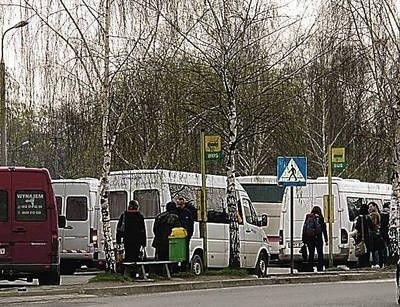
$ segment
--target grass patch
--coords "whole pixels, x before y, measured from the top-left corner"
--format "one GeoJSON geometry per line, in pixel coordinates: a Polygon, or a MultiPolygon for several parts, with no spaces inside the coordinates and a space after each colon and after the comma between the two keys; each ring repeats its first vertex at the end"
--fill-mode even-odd
{"type": "Polygon", "coordinates": [[[205,274],[205,275],[214,276],[247,276],[249,275],[246,269],[235,269],[225,268],[223,269],[217,270],[209,269],[205,274]]]}
{"type": "Polygon", "coordinates": [[[122,274],[116,273],[104,272],[106,273],[100,273],[95,276],[88,281],[89,283],[100,282],[128,282],[133,280],[131,278],[127,276],[122,274]]]}
{"type": "Polygon", "coordinates": [[[195,274],[191,272],[176,272],[178,273],[173,273],[174,278],[175,277],[182,278],[188,278],[195,277],[195,274]]]}

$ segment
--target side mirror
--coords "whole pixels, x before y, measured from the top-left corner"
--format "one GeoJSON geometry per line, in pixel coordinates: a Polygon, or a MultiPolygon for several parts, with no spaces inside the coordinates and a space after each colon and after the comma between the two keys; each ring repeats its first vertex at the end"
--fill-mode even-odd
{"type": "Polygon", "coordinates": [[[268,224],[268,218],[266,214],[264,214],[258,217],[258,224],[260,227],[265,226],[269,225],[268,224]]]}
{"type": "Polygon", "coordinates": [[[59,215],[58,218],[58,227],[61,228],[65,228],[66,226],[66,217],[61,215],[59,215]]]}

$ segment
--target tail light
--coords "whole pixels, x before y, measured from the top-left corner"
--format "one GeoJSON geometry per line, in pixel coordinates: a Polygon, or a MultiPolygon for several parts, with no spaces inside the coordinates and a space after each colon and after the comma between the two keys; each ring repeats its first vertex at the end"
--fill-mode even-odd
{"type": "Polygon", "coordinates": [[[283,230],[281,230],[283,229],[279,230],[279,244],[282,245],[283,245],[283,230]]]}
{"type": "Polygon", "coordinates": [[[348,242],[348,233],[346,229],[341,229],[341,243],[343,244],[347,244],[348,242]]]}
{"type": "Polygon", "coordinates": [[[90,243],[93,243],[93,245],[96,249],[98,246],[98,240],[97,229],[90,228],[90,243]]]}
{"type": "Polygon", "coordinates": [[[52,232],[51,247],[51,262],[54,263],[58,263],[59,257],[59,247],[58,232],[56,231],[57,232],[52,232]]]}

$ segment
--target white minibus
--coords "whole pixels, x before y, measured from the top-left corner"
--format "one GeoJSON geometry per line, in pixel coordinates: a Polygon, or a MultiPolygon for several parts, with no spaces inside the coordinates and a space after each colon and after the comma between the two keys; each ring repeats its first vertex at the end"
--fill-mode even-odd
{"type": "MultiPolygon", "coordinates": [[[[358,261],[354,254],[354,240],[348,234],[353,230],[354,222],[361,204],[373,201],[377,203],[382,210],[383,202],[390,202],[392,190],[392,186],[387,184],[364,182],[354,179],[345,179],[334,177],[332,183],[332,191],[334,199],[334,216],[332,236],[333,238],[333,257],[335,263],[344,263],[358,261]]],[[[306,214],[310,212],[313,206],[319,206],[324,213],[324,195],[328,196],[328,181],[327,177],[319,177],[321,178],[307,180],[307,186],[294,187],[294,257],[296,262],[302,259],[299,250],[302,244],[302,228],[306,214]]],[[[284,196],[280,226],[280,248],[279,257],[280,261],[286,262],[290,262],[290,189],[286,188],[284,196]]],[[[324,250],[325,258],[328,259],[328,246],[324,246],[324,250]]]]}
{"type": "MultiPolygon", "coordinates": [[[[110,185],[110,212],[114,230],[121,214],[126,208],[129,201],[134,199],[139,202],[141,211],[145,218],[147,241],[146,253],[149,258],[154,257],[155,252],[151,245],[153,238],[153,225],[155,216],[165,210],[166,203],[180,196],[191,202],[197,208],[197,201],[201,187],[201,174],[164,170],[129,170],[124,171],[111,172],[109,179],[110,185]]],[[[207,201],[208,215],[207,230],[208,238],[207,252],[208,267],[213,268],[219,268],[228,267],[230,246],[229,241],[229,222],[226,205],[226,176],[207,175],[206,183],[207,189],[207,201]]],[[[258,216],[246,192],[240,184],[236,183],[237,198],[239,202],[239,212],[243,218],[239,227],[240,249],[240,263],[242,268],[253,270],[258,276],[266,276],[268,263],[270,256],[268,240],[261,226],[266,223],[266,215],[262,218],[258,216]]],[[[190,242],[189,258],[192,270],[197,275],[203,273],[203,241],[199,234],[199,225],[195,221],[193,237],[190,242]]]]}
{"type": "Polygon", "coordinates": [[[278,186],[276,176],[256,175],[258,176],[243,176],[237,177],[238,182],[243,186],[250,198],[258,214],[266,214],[268,217],[268,225],[263,227],[265,232],[267,235],[271,248],[271,260],[274,259],[278,260],[279,250],[279,237],[280,221],[282,210],[282,202],[285,189],[281,186],[278,186]]]}
{"type": "Polygon", "coordinates": [[[90,267],[97,266],[101,267],[104,266],[104,257],[99,254],[99,248],[98,244],[99,240],[98,233],[101,228],[101,216],[98,193],[99,189],[99,180],[94,178],[84,178],[80,179],[61,179],[53,180],[52,184],[56,198],[59,215],[66,216],[66,227],[59,230],[59,236],[61,240],[61,252],[60,256],[61,262],[61,272],[64,274],[72,274],[83,265],[90,267]]]}

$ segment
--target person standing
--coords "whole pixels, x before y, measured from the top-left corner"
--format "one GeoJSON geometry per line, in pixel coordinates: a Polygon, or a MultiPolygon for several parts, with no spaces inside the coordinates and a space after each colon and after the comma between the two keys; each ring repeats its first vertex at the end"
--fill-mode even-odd
{"type": "Polygon", "coordinates": [[[187,207],[187,203],[183,197],[179,197],[176,204],[177,208],[178,215],[182,226],[186,230],[187,234],[186,241],[186,254],[187,264],[189,263],[190,247],[190,241],[193,234],[194,228],[193,212],[187,207]]]}
{"type": "Polygon", "coordinates": [[[380,232],[381,224],[381,219],[380,212],[378,206],[375,202],[370,202],[368,205],[368,210],[370,218],[372,222],[372,229],[371,233],[372,245],[371,254],[372,252],[372,258],[373,262],[371,268],[383,268],[383,258],[384,242],[380,232]]]}
{"type": "Polygon", "coordinates": [[[145,226],[144,219],[143,215],[139,212],[139,203],[135,200],[131,200],[128,206],[128,210],[121,214],[119,221],[117,225],[117,229],[116,240],[117,244],[121,244],[121,240],[124,244],[125,256],[125,262],[135,262],[139,261],[139,256],[141,248],[146,246],[146,231],[145,226]]]}
{"type": "Polygon", "coordinates": [[[171,201],[166,204],[166,211],[161,213],[156,216],[153,228],[154,238],[152,245],[156,250],[156,259],[161,261],[162,260],[169,260],[169,237],[173,228],[177,227],[181,227],[181,223],[177,214],[176,204],[171,201]]]}
{"type": "Polygon", "coordinates": [[[364,241],[366,248],[366,253],[362,255],[358,256],[358,265],[360,268],[364,267],[368,267],[370,264],[369,260],[371,249],[372,251],[371,232],[373,227],[371,219],[369,215],[368,208],[368,204],[362,204],[359,210],[359,214],[356,218],[355,223],[355,243],[356,245],[363,241],[364,241]]]}
{"type": "Polygon", "coordinates": [[[390,202],[385,202],[383,206],[383,209],[381,213],[381,235],[384,242],[383,257],[383,267],[387,262],[387,261],[389,254],[389,248],[390,242],[389,231],[390,211],[390,202]]]}
{"type": "Polygon", "coordinates": [[[313,265],[314,261],[314,257],[315,249],[317,250],[318,259],[317,266],[317,271],[322,271],[324,263],[323,248],[323,238],[328,245],[328,238],[327,234],[326,225],[320,207],[314,206],[309,214],[306,215],[305,221],[303,225],[303,230],[302,237],[303,243],[307,246],[308,250],[308,262],[313,265]]]}

